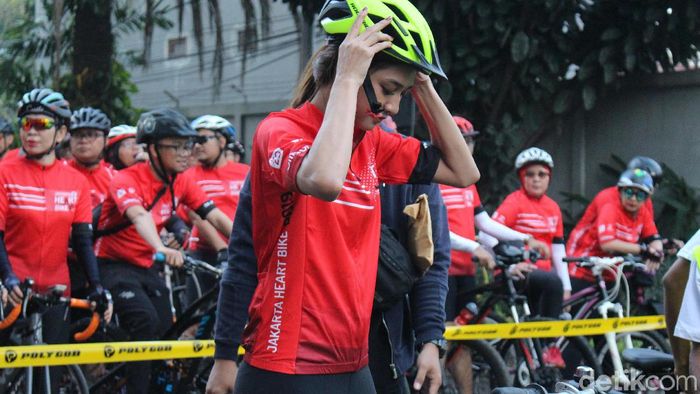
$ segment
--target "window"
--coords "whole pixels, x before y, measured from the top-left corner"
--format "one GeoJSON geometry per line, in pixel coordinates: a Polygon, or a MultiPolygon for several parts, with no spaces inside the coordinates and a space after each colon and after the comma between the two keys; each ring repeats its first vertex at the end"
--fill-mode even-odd
{"type": "Polygon", "coordinates": [[[177,37],[179,38],[168,39],[168,50],[167,55],[168,59],[173,59],[186,56],[187,54],[187,41],[186,37],[177,37]]]}

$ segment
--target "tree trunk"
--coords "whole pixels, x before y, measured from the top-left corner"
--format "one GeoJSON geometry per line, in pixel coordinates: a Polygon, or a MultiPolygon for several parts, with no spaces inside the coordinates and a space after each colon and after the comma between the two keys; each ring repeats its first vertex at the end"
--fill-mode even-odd
{"type": "Polygon", "coordinates": [[[60,81],[61,50],[62,36],[61,22],[63,14],[63,0],[55,0],[53,12],[53,22],[54,48],[52,61],[53,65],[52,74],[53,89],[58,90],[60,81]]]}
{"type": "Polygon", "coordinates": [[[73,38],[73,50],[72,69],[75,82],[77,104],[82,105],[99,107],[106,102],[111,102],[109,97],[104,96],[108,92],[112,75],[111,70],[114,47],[114,37],[111,24],[112,4],[113,0],[105,0],[98,2],[87,0],[77,1],[75,12],[75,22],[73,38]]]}

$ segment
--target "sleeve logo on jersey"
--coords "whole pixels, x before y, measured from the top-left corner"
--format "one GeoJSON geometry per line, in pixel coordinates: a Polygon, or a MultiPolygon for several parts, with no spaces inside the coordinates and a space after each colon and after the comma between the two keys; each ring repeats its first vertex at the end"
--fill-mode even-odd
{"type": "Polygon", "coordinates": [[[279,169],[281,168],[283,152],[281,148],[276,148],[272,153],[269,158],[269,164],[272,168],[279,169]]]}

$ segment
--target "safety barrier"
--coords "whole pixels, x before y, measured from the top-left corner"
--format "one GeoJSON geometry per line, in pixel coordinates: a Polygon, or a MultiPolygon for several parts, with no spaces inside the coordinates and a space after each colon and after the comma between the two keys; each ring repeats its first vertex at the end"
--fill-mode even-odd
{"type": "MultiPolygon", "coordinates": [[[[185,358],[212,357],[214,353],[214,340],[184,340],[182,341],[149,341],[23,346],[0,347],[0,368],[11,368],[32,366],[86,364],[185,358]]],[[[607,332],[625,332],[655,330],[665,328],[665,321],[662,315],[621,318],[550,321],[527,322],[521,323],[485,324],[447,327],[445,334],[446,340],[504,339],[534,337],[548,337],[594,335],[601,335],[607,332]]]]}

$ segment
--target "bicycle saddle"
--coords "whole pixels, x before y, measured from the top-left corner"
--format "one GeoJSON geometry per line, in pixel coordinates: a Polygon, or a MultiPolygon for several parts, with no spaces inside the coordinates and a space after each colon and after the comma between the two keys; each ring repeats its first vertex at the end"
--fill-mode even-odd
{"type": "Polygon", "coordinates": [[[647,373],[668,370],[672,370],[674,366],[674,361],[672,355],[654,349],[636,348],[631,349],[625,349],[622,353],[622,358],[633,367],[647,373]]]}

